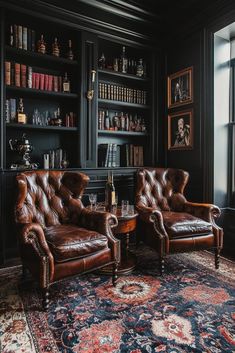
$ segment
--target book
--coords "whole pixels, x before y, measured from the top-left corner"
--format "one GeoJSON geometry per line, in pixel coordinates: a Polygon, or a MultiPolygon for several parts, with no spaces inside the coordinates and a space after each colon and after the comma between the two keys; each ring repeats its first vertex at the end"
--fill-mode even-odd
{"type": "Polygon", "coordinates": [[[11,62],[10,75],[10,83],[13,87],[15,84],[15,66],[13,62],[11,62]]]}
{"type": "Polygon", "coordinates": [[[36,35],[35,30],[31,30],[31,50],[34,51],[35,51],[35,47],[36,35]]]}
{"type": "Polygon", "coordinates": [[[45,74],[44,77],[44,89],[47,90],[48,90],[49,79],[49,75],[47,74],[45,74]]]}
{"type": "MultiPolygon", "coordinates": [[[[32,68],[31,66],[28,66],[27,70],[28,68],[27,83],[28,88],[33,88],[33,80],[32,73],[33,75],[32,68]]],[[[35,82],[34,83],[35,85],[35,82]]]]}
{"type": "Polygon", "coordinates": [[[58,92],[58,76],[53,76],[53,90],[54,92],[58,92]]]}
{"type": "Polygon", "coordinates": [[[27,68],[26,65],[22,64],[20,65],[21,75],[20,73],[21,82],[21,87],[26,87],[26,72],[27,68]]]}
{"type": "Polygon", "coordinates": [[[11,83],[11,62],[7,61],[5,61],[5,83],[6,85],[10,85],[11,83]]]}
{"type": "Polygon", "coordinates": [[[35,89],[35,86],[36,74],[35,72],[32,72],[32,88],[35,89]]]}
{"type": "Polygon", "coordinates": [[[52,75],[48,75],[48,90],[51,91],[52,91],[53,76],[52,75]]]}
{"type": "Polygon", "coordinates": [[[21,49],[23,48],[23,29],[21,25],[19,25],[18,28],[18,48],[21,49]]]}
{"type": "Polygon", "coordinates": [[[15,63],[15,85],[16,87],[20,87],[21,86],[20,71],[20,65],[19,63],[15,63]]]}
{"type": "Polygon", "coordinates": [[[6,123],[10,123],[10,100],[8,99],[6,99],[5,106],[5,121],[6,123]]]}
{"type": "Polygon", "coordinates": [[[32,31],[29,27],[27,30],[27,50],[30,51],[32,50],[32,31]]]}
{"type": "Polygon", "coordinates": [[[35,89],[39,89],[40,87],[40,74],[39,73],[35,73],[35,89]]]}
{"type": "Polygon", "coordinates": [[[18,48],[18,27],[15,23],[14,26],[13,32],[14,34],[13,33],[14,39],[14,47],[17,48],[18,48]]]}
{"type": "Polygon", "coordinates": [[[10,98],[10,122],[15,122],[16,120],[16,99],[14,98],[10,98]]]}
{"type": "Polygon", "coordinates": [[[22,49],[26,50],[28,49],[27,46],[27,27],[23,27],[22,32],[22,49]]]}
{"type": "Polygon", "coordinates": [[[98,147],[98,166],[101,167],[107,167],[107,162],[108,154],[109,144],[99,144],[98,147]]]}
{"type": "Polygon", "coordinates": [[[39,81],[40,83],[39,84],[40,90],[44,90],[45,75],[41,73],[39,75],[39,81]]]}

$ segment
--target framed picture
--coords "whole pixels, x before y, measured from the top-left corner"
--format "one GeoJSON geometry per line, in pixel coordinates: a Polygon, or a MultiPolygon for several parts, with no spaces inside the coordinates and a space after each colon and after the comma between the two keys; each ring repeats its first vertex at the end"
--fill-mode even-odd
{"type": "Polygon", "coordinates": [[[181,150],[192,149],[193,147],[193,109],[185,111],[177,112],[168,115],[168,150],[181,150]]]}
{"type": "Polygon", "coordinates": [[[193,67],[190,67],[185,69],[168,76],[168,108],[174,108],[172,107],[188,104],[193,102],[193,67]]]}

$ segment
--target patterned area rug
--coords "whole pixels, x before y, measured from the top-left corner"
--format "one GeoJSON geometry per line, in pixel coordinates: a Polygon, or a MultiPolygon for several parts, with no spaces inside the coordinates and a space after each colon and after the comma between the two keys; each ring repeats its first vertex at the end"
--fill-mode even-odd
{"type": "Polygon", "coordinates": [[[89,274],[62,281],[54,285],[51,290],[51,296],[52,300],[47,314],[41,311],[41,297],[35,284],[30,279],[23,284],[20,279],[21,269],[17,267],[0,271],[0,353],[8,353],[60,352],[67,353],[77,352],[86,353],[146,353],[167,352],[176,353],[201,352],[206,353],[235,352],[235,263],[223,259],[219,271],[214,270],[214,256],[207,252],[173,255],[168,258],[166,265],[166,273],[162,278],[158,275],[156,254],[147,248],[137,251],[138,263],[136,271],[130,275],[120,277],[116,288],[112,287],[110,278],[94,274],[89,274]]]}

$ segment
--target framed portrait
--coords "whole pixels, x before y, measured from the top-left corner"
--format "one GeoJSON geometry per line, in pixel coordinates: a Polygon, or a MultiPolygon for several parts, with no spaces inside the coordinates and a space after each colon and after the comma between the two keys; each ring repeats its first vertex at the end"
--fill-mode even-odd
{"type": "Polygon", "coordinates": [[[193,67],[190,67],[185,69],[168,76],[168,107],[169,109],[177,106],[188,104],[193,102],[193,67]]]}
{"type": "Polygon", "coordinates": [[[193,111],[191,108],[190,110],[178,112],[173,113],[168,115],[168,150],[181,150],[192,149],[193,147],[193,111]]]}

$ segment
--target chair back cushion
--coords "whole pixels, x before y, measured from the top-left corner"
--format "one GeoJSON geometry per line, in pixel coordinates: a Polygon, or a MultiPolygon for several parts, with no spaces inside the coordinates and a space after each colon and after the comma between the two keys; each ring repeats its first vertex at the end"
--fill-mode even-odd
{"type": "Polygon", "coordinates": [[[189,175],[186,171],[180,169],[166,168],[143,168],[138,171],[137,174],[136,202],[137,207],[150,207],[155,209],[165,211],[169,211],[171,210],[180,211],[182,204],[186,201],[183,195],[184,189],[187,183],[189,175]]]}
{"type": "MultiPolygon", "coordinates": [[[[70,219],[70,207],[69,205],[72,198],[80,200],[85,188],[89,181],[89,177],[83,173],[64,171],[30,171],[19,174],[16,178],[18,185],[18,197],[15,210],[15,218],[17,223],[38,223],[43,227],[47,227],[56,225],[69,223],[70,219]]],[[[77,204],[83,207],[81,201],[77,204]]]]}

